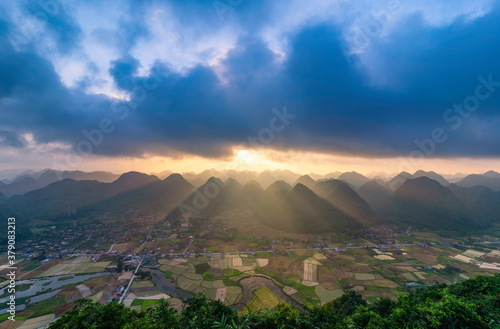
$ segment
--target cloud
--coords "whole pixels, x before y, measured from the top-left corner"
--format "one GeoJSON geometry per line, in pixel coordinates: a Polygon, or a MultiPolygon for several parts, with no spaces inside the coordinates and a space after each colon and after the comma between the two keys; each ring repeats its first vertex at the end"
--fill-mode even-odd
{"type": "MultiPolygon", "coordinates": [[[[340,16],[324,10],[328,6],[320,0],[302,16],[295,11],[299,21],[279,27],[279,6],[266,2],[243,2],[232,10],[222,23],[209,0],[184,5],[179,2],[141,4],[125,1],[116,17],[112,17],[109,27],[94,21],[81,7],[61,6],[59,18],[48,21],[47,32],[55,42],[56,57],[79,61],[92,68],[76,84],[67,84],[61,77],[59,63],[32,42],[17,50],[9,40],[16,26],[11,19],[0,20],[0,146],[23,148],[22,134],[32,134],[36,144],[60,143],[81,151],[85,144],[94,155],[143,157],[154,155],[170,156],[195,155],[218,158],[231,156],[232,149],[268,126],[273,114],[272,109],[286,107],[297,118],[266,147],[278,150],[302,150],[370,157],[406,156],[417,147],[414,141],[429,138],[435,128],[442,128],[448,136],[447,142],[436,149],[435,156],[499,157],[500,153],[497,143],[500,133],[494,124],[500,120],[498,104],[500,88],[456,129],[442,117],[445,112],[474,93],[480,75],[500,82],[500,35],[490,32],[500,30],[500,10],[486,1],[475,7],[459,5],[450,17],[433,16],[421,7],[401,10],[388,31],[376,38],[360,51],[352,52],[346,46],[346,33],[352,29],[340,16]],[[98,50],[110,45],[104,59],[98,60],[98,50]],[[97,134],[104,119],[110,132],[97,134]],[[98,94],[93,91],[105,85],[108,94],[98,94]],[[176,17],[171,21],[162,21],[161,17],[176,17]],[[124,97],[113,98],[111,91],[124,97]],[[75,59],[74,53],[87,55],[75,59]],[[212,31],[218,37],[209,39],[212,31]],[[272,43],[279,37],[279,44],[272,43]]],[[[344,9],[347,16],[354,16],[361,10],[340,2],[335,8],[344,9]]],[[[88,6],[95,9],[97,5],[92,2],[88,6]]]]}
{"type": "Polygon", "coordinates": [[[15,133],[10,131],[0,131],[0,147],[6,147],[19,149],[24,147],[26,143],[25,142],[22,138],[15,133]]]}

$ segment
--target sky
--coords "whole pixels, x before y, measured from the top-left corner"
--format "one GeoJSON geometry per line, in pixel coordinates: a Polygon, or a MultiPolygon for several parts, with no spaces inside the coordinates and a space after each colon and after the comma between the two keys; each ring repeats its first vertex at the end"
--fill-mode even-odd
{"type": "Polygon", "coordinates": [[[202,171],[209,168],[242,170],[289,169],[297,172],[322,174],[335,171],[386,172],[433,170],[442,173],[479,173],[500,168],[500,1],[398,0],[303,1],[299,0],[215,0],[125,1],[21,0],[0,2],[0,169],[20,168],[72,170],[145,171],[202,171]]]}

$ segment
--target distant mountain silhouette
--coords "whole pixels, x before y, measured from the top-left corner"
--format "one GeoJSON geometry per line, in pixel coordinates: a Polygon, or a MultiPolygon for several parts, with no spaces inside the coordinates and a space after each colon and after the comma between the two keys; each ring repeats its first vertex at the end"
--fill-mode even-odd
{"type": "Polygon", "coordinates": [[[107,172],[92,172],[88,173],[80,171],[59,171],[48,169],[37,172],[31,171],[26,171],[22,173],[15,178],[7,185],[0,184],[0,192],[2,192],[8,196],[17,195],[15,194],[21,195],[33,190],[41,188],[60,180],[68,178],[76,180],[96,180],[102,182],[111,182],[116,180],[120,176],[107,172]]]}
{"type": "Polygon", "coordinates": [[[254,180],[251,180],[244,185],[250,185],[254,186],[258,189],[262,191],[264,190],[264,189],[258,181],[254,180]]]}
{"type": "Polygon", "coordinates": [[[362,223],[367,224],[374,224],[376,216],[374,212],[364,199],[363,199],[346,183],[340,180],[333,179],[323,182],[319,182],[315,185],[313,190],[320,196],[327,200],[337,208],[348,214],[362,223]]]}
{"type": "Polygon", "coordinates": [[[426,177],[406,180],[394,193],[389,202],[382,211],[389,220],[395,223],[409,225],[421,228],[450,231],[464,231],[476,228],[481,227],[480,223],[474,221],[463,205],[448,188],[444,187],[436,181],[426,177]]]}
{"type": "Polygon", "coordinates": [[[476,219],[476,221],[484,222],[488,224],[491,223],[500,223],[500,192],[496,192],[487,187],[478,185],[471,187],[465,187],[454,184],[447,186],[476,219]]]}
{"type": "Polygon", "coordinates": [[[481,175],[475,174],[469,175],[457,183],[458,186],[471,187],[479,185],[487,187],[495,191],[500,191],[500,179],[499,174],[493,171],[490,171],[481,175]]]}
{"type": "Polygon", "coordinates": [[[446,180],[443,176],[436,173],[432,171],[428,171],[428,172],[421,170],[419,170],[413,174],[412,177],[413,178],[426,177],[434,180],[440,183],[441,185],[446,186],[450,184],[448,180],[446,180]]]}
{"type": "MultiPolygon", "coordinates": [[[[367,181],[354,190],[354,185],[366,180],[365,176],[355,173],[342,174],[345,181],[334,179],[317,182],[308,175],[297,177],[292,188],[289,182],[275,179],[265,190],[257,180],[261,179],[266,185],[273,176],[284,175],[294,177],[288,171],[270,171],[258,176],[253,172],[225,171],[226,176],[230,175],[246,180],[244,185],[232,178],[209,177],[196,188],[180,174],[172,174],[162,180],[155,176],[134,172],[125,173],[112,182],[106,183],[95,180],[60,179],[63,174],[75,177],[96,177],[101,174],[77,172],[62,172],[46,170],[37,172],[24,172],[10,184],[0,184],[0,212],[7,215],[12,214],[16,216],[19,226],[28,227],[31,220],[46,219],[54,222],[98,217],[104,215],[126,218],[153,216],[157,218],[182,219],[187,215],[202,220],[236,217],[288,232],[306,233],[343,232],[357,230],[387,221],[399,224],[435,230],[466,232],[484,228],[500,222],[500,192],[478,183],[491,184],[500,179],[500,174],[491,171],[481,175],[470,175],[460,183],[474,185],[467,187],[460,184],[450,184],[445,187],[441,176],[432,172],[417,171],[414,175],[403,172],[388,182],[398,187],[393,193],[378,181],[367,181]],[[4,188],[13,194],[3,193],[4,188]],[[44,187],[39,186],[57,180],[44,187]],[[426,176],[435,177],[439,182],[426,176]]],[[[197,174],[189,174],[191,178],[199,179],[211,172],[219,172],[212,170],[197,174]]],[[[111,177],[109,172],[100,177],[111,177]]]]}
{"type": "Polygon", "coordinates": [[[255,180],[257,179],[257,175],[253,172],[247,171],[243,171],[227,170],[226,173],[227,177],[231,178],[242,184],[246,184],[247,183],[251,180],[255,180]]]}
{"type": "Polygon", "coordinates": [[[179,174],[173,174],[162,180],[155,180],[124,192],[85,207],[82,211],[95,215],[105,212],[113,214],[133,214],[136,216],[142,216],[153,215],[163,218],[174,209],[177,205],[188,197],[193,192],[194,187],[179,174]]]}
{"type": "Polygon", "coordinates": [[[487,172],[482,175],[488,177],[493,178],[500,178],[500,173],[499,173],[491,170],[487,172]]]}
{"type": "Polygon", "coordinates": [[[260,206],[262,202],[265,197],[265,193],[262,189],[260,185],[255,184],[251,181],[243,186],[239,194],[236,204],[233,208],[234,209],[242,211],[245,210],[249,210],[253,211],[260,206]]]}
{"type": "Polygon", "coordinates": [[[263,171],[263,172],[259,174],[256,180],[264,189],[276,181],[276,179],[271,173],[267,171],[263,171]]]}
{"type": "Polygon", "coordinates": [[[299,183],[293,189],[289,190],[289,185],[285,182],[276,182],[270,185],[264,192],[256,181],[250,181],[242,187],[236,183],[227,185],[209,198],[206,192],[206,186],[221,186],[222,182],[216,178],[212,177],[183,202],[168,215],[166,219],[178,219],[186,215],[186,209],[192,208],[192,212],[188,213],[188,217],[209,219],[220,215],[228,211],[236,212],[241,216],[246,216],[247,220],[258,221],[265,225],[289,232],[308,232],[319,233],[332,230],[340,232],[344,232],[349,229],[358,229],[362,226],[353,218],[313,192],[305,186],[299,183]]]}
{"type": "Polygon", "coordinates": [[[393,191],[397,190],[407,179],[414,178],[426,177],[434,180],[440,183],[441,185],[446,186],[450,184],[450,182],[440,175],[432,171],[427,172],[422,170],[419,170],[413,174],[413,175],[407,172],[402,172],[396,176],[385,185],[393,191]]]}
{"type": "Polygon", "coordinates": [[[214,169],[209,169],[211,170],[206,170],[200,173],[183,173],[183,177],[194,186],[198,187],[206,183],[209,178],[218,176],[219,172],[214,169]]]}
{"type": "Polygon", "coordinates": [[[395,191],[408,179],[412,178],[412,176],[410,173],[406,172],[403,171],[397,175],[388,182],[387,181],[386,187],[390,189],[391,191],[395,191]]]}
{"type": "Polygon", "coordinates": [[[316,181],[312,179],[309,175],[302,175],[304,176],[300,176],[293,184],[294,188],[297,184],[301,184],[309,188],[309,189],[313,189],[316,184],[316,181]]]}
{"type": "Polygon", "coordinates": [[[154,182],[160,180],[155,176],[151,176],[146,174],[132,171],[134,172],[123,173],[116,181],[110,184],[116,192],[126,191],[146,184],[154,182]]]}
{"type": "Polygon", "coordinates": [[[162,180],[175,173],[169,170],[166,170],[158,173],[152,173],[151,175],[155,176],[162,180]]]}
{"type": "Polygon", "coordinates": [[[273,170],[275,171],[270,171],[272,175],[277,179],[275,180],[281,180],[286,182],[291,185],[294,182],[300,177],[300,174],[295,173],[289,170],[273,170]]]}
{"type": "Polygon", "coordinates": [[[318,196],[311,190],[305,186],[299,183],[290,191],[279,191],[265,198],[263,203],[257,210],[257,218],[266,225],[283,231],[297,233],[322,233],[334,231],[337,232],[343,232],[350,230],[360,229],[361,225],[354,219],[344,212],[340,210],[324,199],[318,196]]]}
{"type": "MultiPolygon", "coordinates": [[[[233,208],[237,203],[239,195],[243,188],[242,185],[233,179],[229,179],[224,183],[219,178],[211,177],[187,197],[179,206],[174,209],[167,215],[167,219],[175,219],[196,217],[201,218],[209,218],[214,217],[225,211],[233,208]]],[[[256,182],[247,184],[246,186],[255,184],[259,185],[256,182]]]]}
{"type": "Polygon", "coordinates": [[[356,189],[370,181],[371,180],[364,176],[363,175],[353,171],[353,172],[344,173],[338,177],[338,180],[341,180],[346,182],[356,188],[356,189]]]}
{"type": "MultiPolygon", "coordinates": [[[[131,172],[122,175],[114,183],[103,183],[95,181],[77,181],[70,179],[64,179],[51,184],[43,188],[31,191],[23,195],[17,195],[12,197],[0,205],[0,209],[9,209],[12,213],[16,213],[22,217],[26,217],[30,219],[38,219],[43,218],[60,219],[68,217],[69,214],[74,217],[84,207],[146,184],[159,180],[157,177],[135,172],[131,172]]],[[[28,177],[23,179],[33,179],[28,177]]]]}
{"type": "Polygon", "coordinates": [[[0,187],[0,191],[8,197],[15,195],[21,195],[27,192],[32,191],[38,189],[42,187],[36,179],[29,176],[23,176],[9,184],[4,185],[0,187]]]}
{"type": "Polygon", "coordinates": [[[276,192],[284,190],[285,191],[290,191],[292,190],[292,186],[286,182],[282,180],[279,180],[270,185],[266,190],[267,193],[276,193],[276,192]]]}
{"type": "Polygon", "coordinates": [[[383,207],[390,200],[392,193],[390,189],[376,181],[372,180],[363,185],[357,190],[359,195],[373,208],[371,209],[377,210],[383,207]]]}

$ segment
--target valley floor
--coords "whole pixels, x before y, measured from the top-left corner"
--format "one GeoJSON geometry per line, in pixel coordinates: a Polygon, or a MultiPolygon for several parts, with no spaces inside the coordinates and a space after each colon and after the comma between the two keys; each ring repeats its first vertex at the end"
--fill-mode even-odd
{"type": "MultiPolygon", "coordinates": [[[[241,243],[172,234],[168,239],[153,239],[148,231],[147,240],[103,246],[104,251],[94,255],[66,255],[65,259],[55,259],[42,263],[32,260],[25,260],[18,264],[18,292],[18,305],[25,306],[16,313],[16,322],[9,321],[6,314],[0,316],[0,328],[36,328],[69,310],[79,298],[88,298],[101,303],[122,299],[125,306],[138,310],[143,310],[165,298],[180,311],[186,298],[199,294],[235,307],[242,312],[273,308],[284,302],[300,309],[323,305],[350,290],[358,292],[370,303],[384,296],[394,300],[418,287],[442,283],[451,284],[481,275],[489,275],[500,272],[500,243],[495,235],[472,238],[444,238],[429,232],[409,232],[398,235],[384,227],[361,238],[343,238],[336,242],[320,236],[306,241],[286,239],[261,242],[260,246],[252,242],[241,243]],[[124,260],[124,272],[116,274],[117,258],[124,260]],[[138,264],[140,268],[127,291],[133,273],[127,269],[135,270],[138,264]],[[91,273],[102,273],[104,275],[84,277],[91,273]]],[[[0,290],[0,302],[5,310],[9,296],[5,287],[0,290]]],[[[6,271],[3,267],[0,276],[5,277],[6,271]]],[[[4,255],[0,263],[7,263],[4,255]]]]}

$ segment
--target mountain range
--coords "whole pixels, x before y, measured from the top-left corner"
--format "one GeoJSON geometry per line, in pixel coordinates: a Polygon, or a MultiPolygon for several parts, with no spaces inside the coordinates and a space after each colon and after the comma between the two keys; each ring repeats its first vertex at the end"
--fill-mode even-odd
{"type": "Polygon", "coordinates": [[[8,197],[18,194],[19,195],[38,189],[42,188],[50,184],[64,179],[83,180],[94,180],[102,182],[112,182],[119,178],[119,175],[108,172],[97,171],[88,173],[81,171],[61,171],[46,169],[38,172],[30,171],[23,172],[12,179],[5,179],[4,181],[0,181],[0,193],[1,193],[8,197]]]}
{"type": "Polygon", "coordinates": [[[0,213],[9,216],[16,216],[20,227],[29,228],[27,224],[34,220],[64,221],[69,219],[98,218],[105,216],[115,216],[121,218],[140,218],[153,215],[158,221],[164,218],[180,220],[186,217],[208,219],[237,213],[248,220],[257,221],[264,225],[287,232],[318,233],[329,231],[344,232],[357,230],[379,224],[388,223],[445,231],[462,231],[482,229],[500,221],[500,191],[492,188],[500,175],[494,172],[468,176],[458,183],[450,184],[440,175],[432,172],[401,173],[386,184],[379,179],[372,180],[357,173],[340,174],[337,179],[314,179],[308,175],[298,176],[282,171],[277,172],[286,179],[273,180],[273,172],[257,175],[247,172],[231,174],[245,181],[241,182],[231,176],[224,179],[212,176],[200,184],[193,184],[192,179],[202,179],[190,174],[191,182],[183,175],[170,173],[165,179],[137,172],[126,173],[111,182],[92,180],[77,180],[85,177],[107,179],[113,177],[108,173],[95,173],[67,172],[65,176],[72,175],[77,179],[68,178],[50,182],[64,173],[47,170],[37,176],[32,173],[19,176],[11,184],[0,183],[0,189],[4,190],[8,185],[27,186],[34,181],[41,185],[48,184],[23,194],[9,195],[0,191],[0,213]],[[388,187],[396,178],[402,182],[393,191],[388,187]],[[475,185],[474,180],[479,176],[478,181],[489,184],[475,185]]]}
{"type": "Polygon", "coordinates": [[[451,190],[443,186],[438,182],[427,177],[420,177],[413,179],[407,179],[392,195],[388,203],[383,207],[381,211],[385,218],[394,223],[422,227],[428,229],[434,229],[448,231],[464,231],[468,229],[485,228],[484,221],[478,220],[466,208],[453,193],[451,190]]]}

